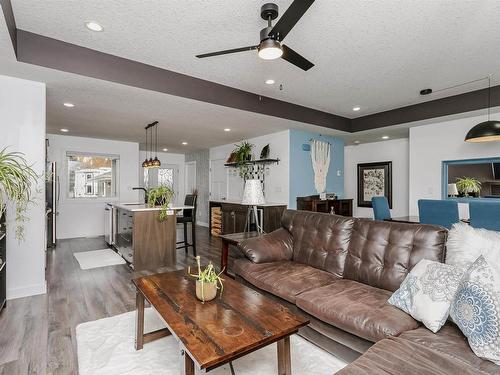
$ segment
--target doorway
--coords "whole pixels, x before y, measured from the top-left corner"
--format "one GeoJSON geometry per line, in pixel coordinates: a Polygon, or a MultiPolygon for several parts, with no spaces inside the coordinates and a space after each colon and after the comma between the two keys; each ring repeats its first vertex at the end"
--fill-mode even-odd
{"type": "Polygon", "coordinates": [[[192,194],[196,189],[197,191],[196,182],[196,161],[190,161],[185,163],[185,188],[186,194],[192,194]]]}
{"type": "Polygon", "coordinates": [[[210,200],[217,201],[226,200],[228,187],[227,186],[228,179],[227,174],[227,169],[224,164],[225,164],[225,159],[215,159],[210,161],[210,200]]]}

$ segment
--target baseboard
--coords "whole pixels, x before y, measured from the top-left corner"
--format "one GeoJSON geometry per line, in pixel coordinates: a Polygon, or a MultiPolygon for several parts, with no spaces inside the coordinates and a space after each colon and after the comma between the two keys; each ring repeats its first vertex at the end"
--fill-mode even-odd
{"type": "Polygon", "coordinates": [[[203,222],[197,222],[197,225],[205,227],[207,227],[208,229],[209,225],[210,224],[203,222]]]}
{"type": "Polygon", "coordinates": [[[47,290],[47,284],[45,280],[42,284],[35,284],[26,286],[19,288],[14,288],[7,290],[7,300],[9,300],[26,297],[43,294],[46,294],[47,290]]]}

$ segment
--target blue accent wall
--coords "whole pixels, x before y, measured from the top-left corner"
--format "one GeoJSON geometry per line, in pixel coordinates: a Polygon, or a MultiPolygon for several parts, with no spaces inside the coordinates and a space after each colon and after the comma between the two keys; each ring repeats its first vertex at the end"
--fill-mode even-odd
{"type": "Polygon", "coordinates": [[[314,175],[311,158],[311,152],[303,149],[303,144],[309,144],[310,138],[326,141],[332,145],[331,154],[331,160],[327,180],[326,191],[335,193],[342,198],[344,194],[344,140],[335,137],[322,135],[317,133],[294,130],[290,130],[290,154],[289,189],[290,195],[289,208],[296,209],[296,198],[299,196],[305,196],[317,194],[314,184],[314,175]],[[337,171],[341,171],[340,176],[337,176],[337,171]]]}

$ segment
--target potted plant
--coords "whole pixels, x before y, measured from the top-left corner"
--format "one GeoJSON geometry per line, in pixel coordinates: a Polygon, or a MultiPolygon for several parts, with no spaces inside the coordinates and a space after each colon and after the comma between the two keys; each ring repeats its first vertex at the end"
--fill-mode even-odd
{"type": "Polygon", "coordinates": [[[15,235],[18,240],[24,239],[24,223],[30,219],[26,215],[27,206],[32,202],[32,194],[37,183],[39,177],[32,167],[27,163],[23,153],[17,152],[8,152],[5,147],[0,153],[0,217],[6,208],[5,204],[5,200],[13,204],[15,208],[15,222],[16,224],[15,235]]]}
{"type": "Polygon", "coordinates": [[[457,189],[461,195],[462,194],[465,197],[469,197],[469,193],[475,196],[479,194],[481,189],[481,182],[478,180],[472,177],[460,177],[462,178],[457,178],[457,183],[456,181],[457,189]]]}
{"type": "Polygon", "coordinates": [[[244,178],[246,173],[248,169],[246,163],[246,162],[251,160],[252,156],[252,150],[254,145],[246,141],[244,141],[239,144],[234,145],[237,147],[232,151],[235,155],[235,161],[238,165],[240,177],[244,178]]]}
{"type": "Polygon", "coordinates": [[[158,216],[158,220],[162,222],[166,220],[167,218],[168,207],[175,193],[171,187],[164,185],[162,185],[157,187],[149,189],[147,194],[148,198],[148,207],[161,207],[161,209],[158,216]]]}
{"type": "Polygon", "coordinates": [[[191,274],[189,266],[188,269],[188,274],[191,276],[196,278],[196,296],[202,303],[213,300],[216,296],[217,292],[217,288],[221,290],[220,296],[222,295],[223,289],[223,279],[219,276],[222,274],[223,270],[219,273],[216,272],[212,263],[210,261],[206,268],[203,271],[200,264],[200,256],[196,257],[198,272],[198,274],[191,274]]]}

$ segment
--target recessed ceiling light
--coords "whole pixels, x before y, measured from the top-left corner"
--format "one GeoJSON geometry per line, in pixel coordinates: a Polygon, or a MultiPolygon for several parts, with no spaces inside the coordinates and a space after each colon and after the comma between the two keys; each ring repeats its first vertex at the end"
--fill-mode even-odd
{"type": "Polygon", "coordinates": [[[384,135],[383,137],[382,135],[382,139],[386,140],[389,139],[389,136],[384,135]]]}
{"type": "Polygon", "coordinates": [[[224,131],[227,132],[231,131],[231,129],[229,128],[225,128],[224,131]]]}
{"type": "Polygon", "coordinates": [[[188,145],[188,142],[184,142],[186,141],[182,142],[182,145],[188,145]]]}
{"type": "Polygon", "coordinates": [[[65,133],[69,132],[69,130],[65,128],[61,128],[60,130],[61,132],[65,132],[65,133]]]}
{"type": "Polygon", "coordinates": [[[85,22],[85,25],[88,29],[92,31],[99,32],[103,31],[103,27],[101,25],[94,21],[89,21],[85,22]]]}
{"type": "Polygon", "coordinates": [[[423,89],[420,91],[420,95],[428,95],[432,93],[434,91],[430,88],[425,88],[427,89],[423,89]]]}
{"type": "Polygon", "coordinates": [[[355,144],[360,144],[360,141],[359,140],[355,140],[354,143],[355,144]]]}
{"type": "Polygon", "coordinates": [[[275,83],[276,82],[272,79],[268,79],[264,82],[268,85],[271,85],[275,83]]]}
{"type": "Polygon", "coordinates": [[[66,107],[67,107],[71,108],[75,106],[74,105],[73,103],[66,102],[62,104],[66,107]]]}
{"type": "Polygon", "coordinates": [[[354,111],[359,111],[361,108],[358,106],[356,106],[351,109],[354,111]]]}
{"type": "Polygon", "coordinates": [[[166,152],[169,150],[167,148],[163,148],[163,151],[166,152]]]}

